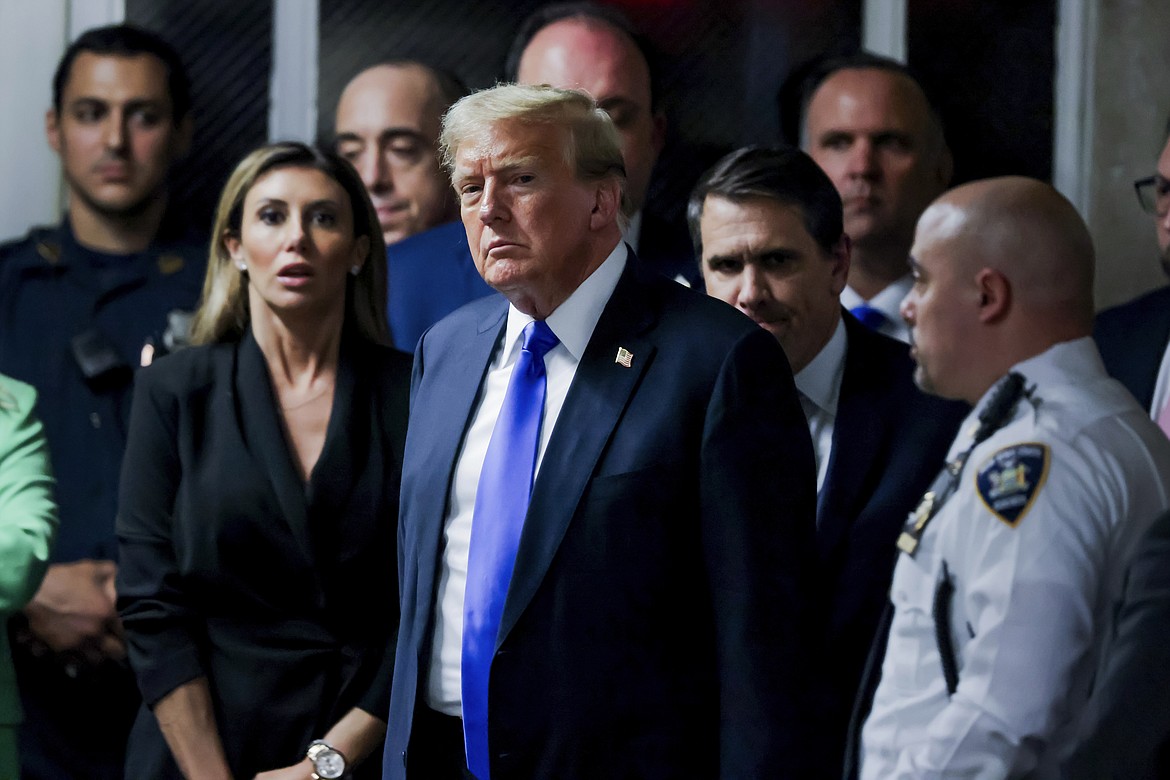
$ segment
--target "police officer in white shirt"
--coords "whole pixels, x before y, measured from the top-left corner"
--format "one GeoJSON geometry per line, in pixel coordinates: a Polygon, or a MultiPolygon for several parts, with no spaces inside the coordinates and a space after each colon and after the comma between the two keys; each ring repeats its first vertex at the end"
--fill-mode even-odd
{"type": "Polygon", "coordinates": [[[901,310],[911,329],[918,385],[935,394],[970,401],[975,407],[948,454],[948,465],[906,525],[891,590],[892,624],[873,706],[861,734],[862,778],[1050,777],[1071,746],[1074,718],[1090,692],[1094,668],[1107,640],[1108,617],[1121,593],[1124,569],[1142,532],[1170,502],[1170,446],[1146,413],[1120,385],[1107,377],[1091,338],[1093,253],[1088,231],[1071,205],[1047,185],[1029,179],[1005,178],[971,183],[943,195],[921,216],[911,254],[915,283],[901,310]]]}

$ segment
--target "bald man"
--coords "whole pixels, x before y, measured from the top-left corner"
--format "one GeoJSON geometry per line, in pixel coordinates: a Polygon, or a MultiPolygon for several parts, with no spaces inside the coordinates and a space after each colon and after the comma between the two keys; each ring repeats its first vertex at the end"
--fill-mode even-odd
{"type": "Polygon", "coordinates": [[[389,283],[388,318],[395,347],[412,353],[421,334],[434,323],[464,304],[492,293],[475,269],[447,175],[440,163],[437,144],[443,113],[467,91],[452,75],[413,61],[402,60],[375,65],[357,74],[344,89],[336,112],[335,150],[356,167],[373,203],[387,248],[389,283]]]}
{"type": "Polygon", "coordinates": [[[848,284],[841,296],[842,304],[867,325],[884,334],[906,342],[909,333],[898,315],[898,307],[911,285],[907,259],[917,219],[929,203],[946,189],[952,174],[952,159],[943,136],[941,123],[921,86],[901,63],[866,53],[828,60],[808,81],[803,106],[802,146],[832,179],[844,203],[845,231],[852,241],[852,262],[848,284]]]}
{"type": "Polygon", "coordinates": [[[947,465],[904,529],[891,591],[892,623],[873,707],[862,733],[862,778],[1051,776],[1071,745],[1075,715],[1087,699],[1095,666],[1107,639],[1108,618],[1121,596],[1125,567],[1142,532],[1170,502],[1170,444],[1124,388],[1106,375],[1091,337],[1093,252],[1087,229],[1071,205],[1049,186],[1029,179],[1003,177],[959,187],[932,203],[919,221],[911,253],[914,286],[901,308],[911,330],[917,382],[927,392],[971,403],[975,407],[949,452],[947,465]]]}
{"type": "Polygon", "coordinates": [[[441,167],[436,147],[442,116],[449,105],[461,96],[459,88],[441,74],[419,63],[400,61],[373,66],[356,75],[344,89],[338,105],[335,127],[335,143],[338,153],[353,164],[360,174],[374,205],[386,245],[454,219],[457,212],[446,175],[441,167]]]}
{"type": "Polygon", "coordinates": [[[585,90],[609,113],[618,131],[626,172],[630,222],[623,235],[644,264],[665,275],[688,284],[697,283],[700,277],[693,258],[686,225],[662,218],[663,208],[647,209],[646,199],[652,173],[665,141],[667,122],[656,80],[649,43],[617,9],[588,2],[550,4],[536,11],[521,24],[506,62],[506,79],[523,84],[585,90]]]}

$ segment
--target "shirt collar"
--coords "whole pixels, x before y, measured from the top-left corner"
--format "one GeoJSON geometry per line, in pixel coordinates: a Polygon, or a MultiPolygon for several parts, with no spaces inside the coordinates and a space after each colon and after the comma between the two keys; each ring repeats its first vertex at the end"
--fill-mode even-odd
{"type": "MultiPolygon", "coordinates": [[[[1039,387],[1043,398],[1043,387],[1055,384],[1084,383],[1088,377],[1104,376],[1106,372],[1100,355],[1092,338],[1087,336],[1055,344],[1043,352],[1015,364],[1009,371],[1023,375],[1027,388],[1039,387]]],[[[968,446],[979,426],[979,416],[987,405],[1002,381],[1002,376],[984,394],[977,402],[960,427],[960,433],[953,444],[947,459],[952,458],[968,446]]],[[[1020,404],[1013,416],[1013,420],[1026,412],[1026,405],[1020,404]]]]}
{"type": "Polygon", "coordinates": [[[801,393],[821,409],[834,416],[837,410],[847,345],[847,340],[843,319],[839,319],[833,334],[828,342],[809,363],[794,378],[796,386],[801,393]]]}
{"type": "Polygon", "coordinates": [[[913,286],[913,278],[911,274],[907,274],[888,285],[870,300],[865,300],[851,287],[847,285],[843,290],[840,296],[840,301],[845,308],[851,310],[860,305],[867,305],[880,310],[893,320],[900,320],[900,304],[913,286]]]}
{"type": "MultiPolygon", "coordinates": [[[[581,359],[603,310],[617,285],[628,259],[628,248],[620,241],[599,267],[576,288],[573,293],[548,316],[546,323],[576,363],[581,359]]],[[[518,351],[520,338],[523,328],[535,319],[509,304],[508,316],[504,344],[504,364],[509,363],[518,351]]]]}

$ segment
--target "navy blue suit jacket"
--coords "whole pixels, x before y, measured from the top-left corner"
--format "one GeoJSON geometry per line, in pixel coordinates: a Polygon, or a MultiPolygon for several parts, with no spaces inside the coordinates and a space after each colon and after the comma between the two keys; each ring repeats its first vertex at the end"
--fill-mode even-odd
{"type": "Polygon", "coordinates": [[[638,256],[644,266],[672,279],[682,276],[694,289],[703,290],[703,283],[700,269],[695,257],[693,243],[685,221],[670,222],[643,209],[641,227],[638,238],[638,256]]]}
{"type": "Polygon", "coordinates": [[[466,303],[494,293],[478,273],[469,250],[465,229],[460,221],[456,220],[407,238],[388,247],[388,318],[395,348],[413,353],[418,340],[426,329],[466,303]]]}
{"type": "Polygon", "coordinates": [[[1146,410],[1151,408],[1159,368],[1170,338],[1170,286],[1153,291],[1125,304],[1110,309],[1098,315],[1094,335],[1108,373],[1124,384],[1146,410]]]}
{"type": "MultiPolygon", "coordinates": [[[[551,778],[801,778],[809,723],[802,692],[812,650],[806,618],[814,547],[815,476],[809,435],[785,358],[772,337],[731,307],[640,268],[632,255],[577,368],[535,483],[503,615],[489,686],[492,780],[551,778]],[[634,354],[629,369],[614,362],[619,346],[634,354]]],[[[444,521],[452,472],[486,372],[505,327],[507,307],[501,298],[470,303],[426,333],[416,352],[400,515],[401,622],[383,772],[389,780],[408,777],[412,718],[428,674],[444,521]]]]}
{"type": "Polygon", "coordinates": [[[1140,544],[1127,573],[1125,593],[1111,627],[1113,643],[1098,672],[1097,686],[1081,716],[1077,747],[1062,769],[1065,780],[1138,780],[1170,778],[1170,642],[1170,511],[1155,521],[1140,544]]]}
{"type": "Polygon", "coordinates": [[[904,524],[942,466],[948,449],[970,407],[924,394],[913,383],[914,366],[906,345],[867,328],[845,311],[847,350],[835,424],[831,458],[819,502],[817,541],[822,581],[819,591],[827,601],[821,609],[828,619],[827,647],[822,657],[825,667],[815,689],[822,713],[816,734],[823,763],[816,776],[841,778],[849,719],[861,681],[863,670],[886,604],[897,554],[896,540],[904,524]]]}

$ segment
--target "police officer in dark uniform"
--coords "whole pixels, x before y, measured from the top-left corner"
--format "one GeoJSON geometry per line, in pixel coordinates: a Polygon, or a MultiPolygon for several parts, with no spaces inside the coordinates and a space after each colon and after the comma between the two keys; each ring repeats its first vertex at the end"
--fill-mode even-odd
{"type": "Polygon", "coordinates": [[[114,605],[116,495],[134,370],[182,341],[184,313],[197,305],[206,259],[206,244],[167,227],[166,177],[173,161],[185,151],[190,140],[189,85],[178,54],[157,36],[126,25],[87,31],[67,49],[54,78],[54,104],[45,119],[49,143],[59,155],[69,192],[69,211],[59,227],[33,229],[25,239],[0,247],[0,371],[36,386],[58,486],[61,524],[53,560],[40,591],[10,626],[25,718],[21,733],[22,778],[121,778],[125,742],[139,702],[114,605]]]}

